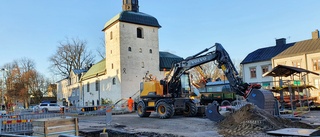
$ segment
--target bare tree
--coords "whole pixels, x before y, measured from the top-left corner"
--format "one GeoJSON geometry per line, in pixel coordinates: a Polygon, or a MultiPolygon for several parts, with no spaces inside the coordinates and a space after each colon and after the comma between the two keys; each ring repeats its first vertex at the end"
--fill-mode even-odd
{"type": "Polygon", "coordinates": [[[98,53],[98,55],[102,58],[100,59],[104,59],[106,56],[106,42],[104,38],[101,38],[100,46],[98,46],[96,50],[98,53]]]}
{"type": "Polygon", "coordinates": [[[35,68],[35,64],[33,60],[25,58],[22,59],[13,61],[12,63],[5,64],[5,68],[9,70],[6,74],[6,87],[7,91],[6,96],[6,103],[14,103],[19,102],[24,103],[24,106],[27,107],[29,106],[30,97],[32,94],[33,98],[32,99],[37,101],[34,102],[40,102],[42,98],[45,91],[44,89],[47,89],[48,83],[47,85],[44,76],[39,73],[35,68]]]}
{"type": "Polygon", "coordinates": [[[205,64],[195,67],[196,68],[191,70],[191,71],[193,83],[195,85],[199,88],[201,88],[205,86],[206,82],[210,82],[215,80],[219,78],[222,79],[223,79],[223,74],[222,72],[217,66],[214,62],[210,62],[205,64]]]}
{"type": "Polygon", "coordinates": [[[91,51],[88,51],[86,47],[87,42],[77,39],[74,38],[70,39],[67,38],[65,42],[60,42],[58,47],[56,53],[49,58],[49,60],[51,63],[51,68],[53,68],[53,72],[62,76],[62,77],[66,77],[70,75],[71,70],[84,68],[94,62],[94,56],[91,51]]]}

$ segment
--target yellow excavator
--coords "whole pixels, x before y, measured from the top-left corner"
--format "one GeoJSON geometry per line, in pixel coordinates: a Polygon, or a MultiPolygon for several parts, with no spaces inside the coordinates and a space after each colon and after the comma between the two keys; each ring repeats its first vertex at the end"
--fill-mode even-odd
{"type": "MultiPolygon", "coordinates": [[[[157,112],[159,118],[163,119],[172,117],[177,111],[182,112],[184,116],[195,116],[197,113],[200,105],[199,101],[194,97],[196,96],[192,89],[188,70],[206,63],[213,61],[217,64],[218,68],[222,70],[227,78],[233,91],[238,95],[242,96],[249,102],[254,104],[270,113],[274,113],[274,108],[275,102],[273,94],[270,91],[261,89],[261,86],[247,83],[243,83],[228,54],[221,44],[217,43],[216,44],[202,51],[179,62],[174,64],[168,75],[163,79],[159,81],[157,80],[153,80],[145,81],[140,83],[140,99],[137,105],[137,112],[140,117],[149,117],[152,112],[157,112]],[[215,48],[215,50],[211,51],[209,50],[215,48]]],[[[219,112],[219,106],[217,103],[213,103],[206,107],[205,114],[209,119],[217,122],[222,120],[224,117],[219,112]]]]}

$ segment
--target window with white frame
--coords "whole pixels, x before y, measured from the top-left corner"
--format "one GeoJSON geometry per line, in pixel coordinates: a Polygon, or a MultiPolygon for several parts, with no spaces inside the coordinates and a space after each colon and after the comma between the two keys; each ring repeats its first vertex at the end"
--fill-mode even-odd
{"type": "Polygon", "coordinates": [[[261,66],[262,71],[263,75],[264,73],[268,72],[269,67],[267,65],[265,66],[261,66]]]}
{"type": "Polygon", "coordinates": [[[256,72],[256,67],[251,67],[250,70],[250,77],[252,78],[256,78],[257,77],[256,72]]]}

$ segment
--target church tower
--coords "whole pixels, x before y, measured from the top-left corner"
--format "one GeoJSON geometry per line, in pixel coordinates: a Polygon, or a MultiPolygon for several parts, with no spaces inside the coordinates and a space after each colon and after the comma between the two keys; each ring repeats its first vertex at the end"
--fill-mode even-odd
{"type": "Polygon", "coordinates": [[[123,6],[122,7],[123,11],[130,11],[139,12],[139,7],[138,0],[123,0],[123,6]]]}
{"type": "Polygon", "coordinates": [[[140,83],[145,75],[148,73],[160,79],[159,60],[159,46],[158,29],[161,28],[156,18],[145,13],[139,12],[139,4],[138,0],[123,0],[122,11],[107,22],[102,30],[105,34],[106,50],[106,81],[107,85],[105,87],[109,98],[117,100],[111,100],[114,102],[119,99],[132,97],[134,98],[137,96],[140,89],[140,83]]]}

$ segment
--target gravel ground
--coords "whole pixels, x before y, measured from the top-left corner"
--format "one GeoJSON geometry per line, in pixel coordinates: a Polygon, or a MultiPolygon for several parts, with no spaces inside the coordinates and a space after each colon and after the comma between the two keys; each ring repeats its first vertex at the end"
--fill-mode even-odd
{"type": "Polygon", "coordinates": [[[105,117],[103,116],[79,117],[80,121],[79,122],[79,128],[83,131],[88,130],[93,128],[97,129],[101,129],[106,128],[107,131],[116,131],[120,133],[128,133],[129,135],[136,136],[140,135],[145,136],[171,136],[195,137],[220,136],[215,122],[211,121],[206,118],[196,117],[192,117],[174,116],[169,119],[159,119],[155,114],[151,114],[151,116],[146,118],[141,118],[135,113],[129,113],[131,114],[112,115],[112,122],[106,126],[105,117]]]}
{"type": "MultiPolygon", "coordinates": [[[[116,115],[112,115],[112,119],[111,123],[107,125],[105,116],[79,116],[79,127],[81,132],[90,132],[95,131],[100,134],[105,127],[107,132],[113,136],[119,136],[146,137],[144,136],[153,137],[188,137],[229,136],[273,136],[265,134],[265,130],[277,129],[282,127],[286,127],[286,125],[295,125],[295,127],[306,127],[305,124],[296,123],[292,123],[288,121],[283,122],[283,120],[277,121],[269,116],[261,115],[260,111],[244,111],[239,114],[235,115],[236,122],[229,119],[229,121],[227,120],[223,123],[217,123],[203,117],[191,117],[175,116],[169,119],[159,119],[154,112],[150,117],[146,118],[141,118],[135,113],[116,115]],[[227,131],[237,130],[241,134],[236,134],[227,131]],[[270,120],[262,120],[266,117],[270,120]],[[276,126],[272,126],[272,124],[276,124],[276,126]]],[[[303,116],[301,122],[309,123],[320,123],[320,111],[311,111],[303,116]]]]}

